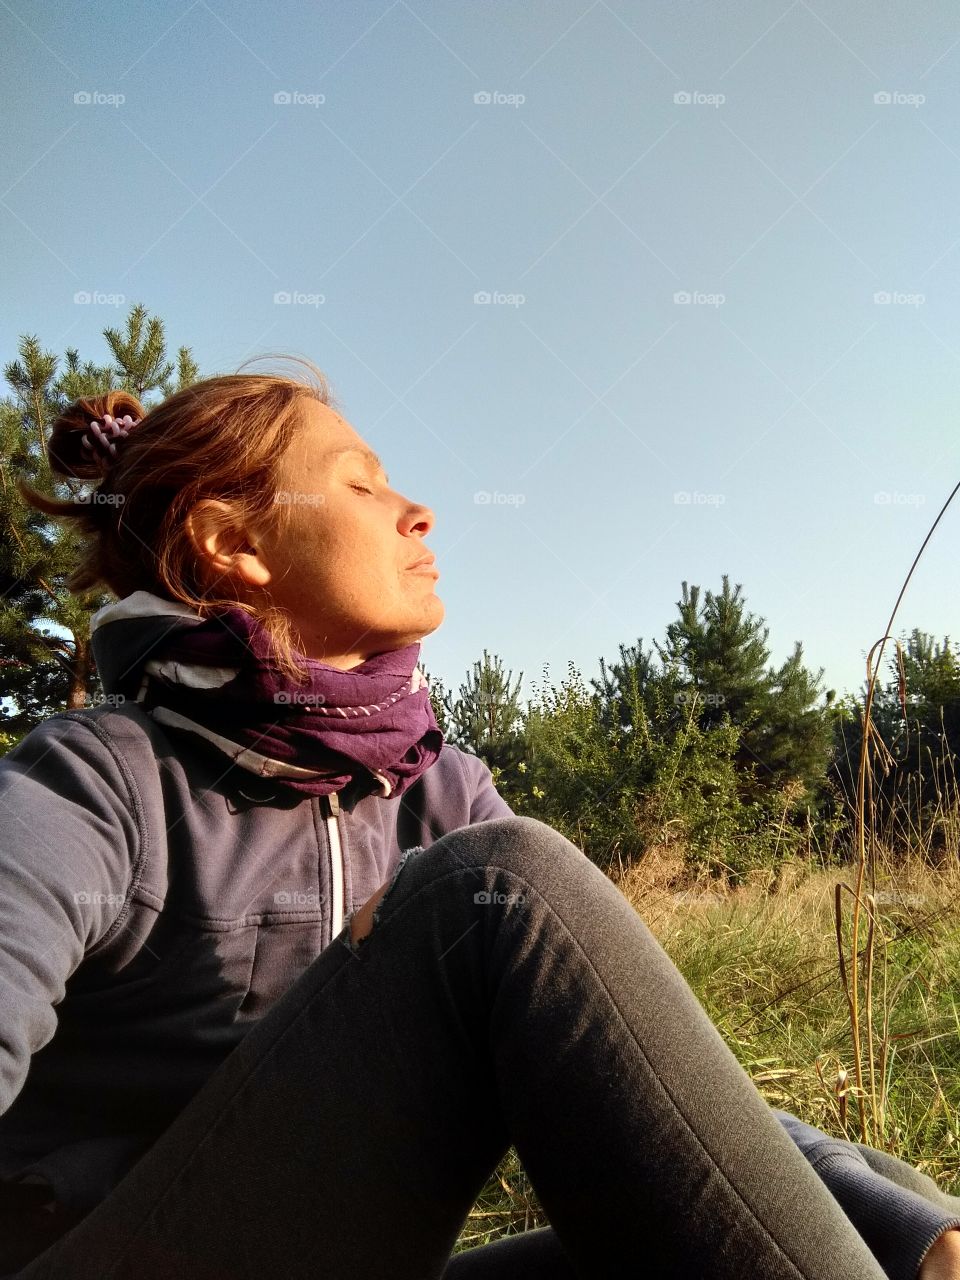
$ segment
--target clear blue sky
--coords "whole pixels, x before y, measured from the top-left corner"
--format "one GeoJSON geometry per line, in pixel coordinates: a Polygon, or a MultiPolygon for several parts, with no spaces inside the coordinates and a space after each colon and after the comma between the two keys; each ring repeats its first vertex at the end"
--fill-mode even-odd
{"type": "MultiPolygon", "coordinates": [[[[866,651],[881,634],[908,564],[960,473],[960,130],[960,11],[951,3],[673,3],[384,0],[347,3],[60,3],[2,0],[0,38],[6,50],[1,215],[5,291],[0,360],[13,358],[19,334],[36,333],[47,349],[105,360],[103,334],[136,300],[164,319],[172,347],[189,345],[205,374],[228,371],[255,354],[306,354],[328,373],[349,421],[381,453],[396,488],[432,506],[446,622],[423,646],[425,665],[455,685],[484,646],[502,655],[529,689],[546,662],[559,678],[571,658],[588,677],[623,642],[663,635],[685,580],[718,590],[725,571],[769,624],[772,661],[781,662],[801,639],[808,664],[840,692],[860,689],[866,651]]],[[[904,602],[897,626],[960,636],[955,589],[960,501],[941,522],[904,602]]]]}

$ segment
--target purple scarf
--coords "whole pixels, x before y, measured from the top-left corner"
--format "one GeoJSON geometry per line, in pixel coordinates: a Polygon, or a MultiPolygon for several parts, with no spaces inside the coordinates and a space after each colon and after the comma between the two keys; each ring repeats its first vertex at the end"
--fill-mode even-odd
{"type": "Polygon", "coordinates": [[[369,658],[353,670],[341,671],[313,658],[305,663],[310,679],[297,686],[279,669],[270,634],[263,625],[242,610],[227,608],[205,618],[183,607],[141,591],[99,612],[94,618],[94,652],[106,690],[139,687],[135,696],[157,721],[203,733],[239,765],[297,791],[317,796],[337,791],[357,779],[393,798],[401,795],[438,759],[443,741],[431,704],[426,680],[417,666],[419,643],[369,658]]]}

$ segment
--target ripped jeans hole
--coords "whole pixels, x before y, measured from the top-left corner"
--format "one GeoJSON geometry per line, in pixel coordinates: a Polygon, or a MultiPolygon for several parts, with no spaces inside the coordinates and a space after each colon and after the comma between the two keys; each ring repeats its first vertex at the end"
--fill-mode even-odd
{"type": "Polygon", "coordinates": [[[344,940],[349,950],[356,953],[372,935],[379,922],[384,903],[389,897],[396,883],[403,868],[411,857],[423,851],[423,846],[415,846],[403,851],[387,888],[379,900],[374,910],[369,931],[357,940],[353,940],[351,932],[351,921],[358,912],[352,912],[347,919],[344,940]]]}

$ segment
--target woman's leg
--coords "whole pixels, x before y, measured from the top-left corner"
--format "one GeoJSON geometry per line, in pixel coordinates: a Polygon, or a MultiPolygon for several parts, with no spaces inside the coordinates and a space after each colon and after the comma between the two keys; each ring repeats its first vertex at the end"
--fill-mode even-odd
{"type": "Polygon", "coordinates": [[[146,1155],[86,1219],[20,1273],[17,1280],[258,1280],[267,1273],[289,1280],[435,1280],[442,1276],[470,1207],[512,1140],[563,1248],[580,1277],[710,1277],[714,1280],[884,1280],[878,1264],[754,1087],[658,943],[611,880],[564,837],[533,819],[508,818],[462,828],[406,859],[380,904],[370,936],[353,945],[346,927],[241,1042],[146,1155]]]}

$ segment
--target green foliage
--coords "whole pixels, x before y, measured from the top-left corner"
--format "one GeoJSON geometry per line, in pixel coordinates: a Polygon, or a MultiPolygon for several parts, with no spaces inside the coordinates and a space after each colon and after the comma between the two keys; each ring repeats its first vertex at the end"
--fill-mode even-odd
{"type": "Polygon", "coordinates": [[[43,349],[36,335],[23,335],[18,345],[19,358],[7,364],[3,372],[12,394],[0,402],[0,699],[7,700],[7,709],[0,708],[0,720],[8,733],[21,734],[65,706],[81,706],[98,694],[99,686],[89,642],[90,617],[112,597],[105,590],[73,595],[64,583],[75,565],[78,546],[76,533],[26,505],[14,481],[19,478],[61,500],[79,496],[82,482],[62,479],[52,472],[47,459],[47,439],[52,422],[70,403],[114,389],[125,389],[144,401],[150,392],[159,391],[164,397],[196,380],[198,369],[186,347],[179,350],[174,384],[174,365],[166,361],[164,325],[141,305],[132,306],[124,334],[111,328],[104,331],[114,364],[82,363],[76,349],[67,349],[62,367],[58,355],[43,349]]]}
{"type": "Polygon", "coordinates": [[[797,642],[791,656],[778,668],[769,667],[768,628],[746,608],[740,583],[731,591],[728,575],[723,575],[721,593],[706,592],[701,604],[699,587],[683,584],[678,618],[666,628],[666,644],[656,646],[664,664],[679,671],[687,694],[699,693],[704,704],[700,722],[710,726],[726,717],[741,730],[737,759],[744,798],[757,800],[789,783],[802,783],[804,802],[813,804],[820,796],[831,750],[830,722],[817,702],[822,670],[813,676],[803,665],[801,644],[797,642]]]}
{"type": "Polygon", "coordinates": [[[19,735],[3,731],[0,731],[0,756],[6,755],[11,750],[21,741],[23,735],[19,735]]]}
{"type": "Polygon", "coordinates": [[[650,850],[676,852],[689,868],[723,873],[736,880],[754,866],[766,864],[793,852],[797,841],[780,829],[784,796],[779,793],[753,802],[742,797],[738,773],[739,729],[726,718],[715,724],[703,724],[696,698],[677,702],[674,674],[641,667],[648,679],[622,665],[616,683],[616,715],[602,692],[588,690],[578,670],[569,663],[567,679],[556,689],[546,679],[526,717],[527,789],[521,810],[558,828],[601,865],[639,859],[650,850]]]}
{"type": "Polygon", "coordinates": [[[667,627],[664,644],[620,646],[617,662],[600,661],[600,676],[588,687],[571,663],[567,680],[556,690],[546,681],[526,712],[523,727],[525,757],[511,781],[515,806],[563,831],[599,863],[640,858],[647,850],[680,851],[687,865],[739,878],[754,867],[775,864],[809,845],[814,820],[824,835],[835,821],[837,808],[824,779],[831,751],[831,712],[817,704],[819,679],[804,668],[800,643],[783,666],[771,669],[763,621],[747,613],[739,584],[732,592],[726,575],[720,595],[684,585],[678,618],[667,627]]]}
{"type": "Polygon", "coordinates": [[[163,322],[157,317],[150,318],[145,307],[139,304],[132,306],[126,322],[126,336],[117,329],[104,329],[104,335],[116,363],[115,373],[119,387],[132,393],[142,402],[151,391],[159,390],[164,398],[197,380],[199,370],[188,349],[182,346],[178,351],[177,382],[172,381],[174,366],[166,361],[166,340],[163,322]]]}
{"type": "Polygon", "coordinates": [[[421,661],[418,666],[427,681],[432,707],[440,730],[446,740],[451,740],[451,734],[450,713],[448,709],[449,695],[441,678],[432,675],[421,661]]]}
{"type": "MultiPolygon", "coordinates": [[[[871,717],[882,744],[868,798],[879,827],[895,840],[914,839],[923,831],[928,855],[956,858],[960,848],[957,813],[960,808],[956,769],[960,752],[960,657],[947,636],[941,642],[918,628],[900,638],[900,652],[889,655],[886,681],[877,680],[871,717]]],[[[862,721],[859,715],[839,718],[834,726],[836,763],[834,769],[839,786],[847,796],[855,797],[861,750],[862,721]]]]}
{"type": "Polygon", "coordinates": [[[483,758],[491,770],[495,784],[509,804],[516,805],[522,792],[522,776],[526,747],[523,731],[523,713],[520,703],[521,674],[514,679],[512,671],[505,670],[502,659],[484,649],[482,660],[477,660],[461,685],[456,700],[446,694],[444,709],[450,739],[464,749],[483,758]]]}

